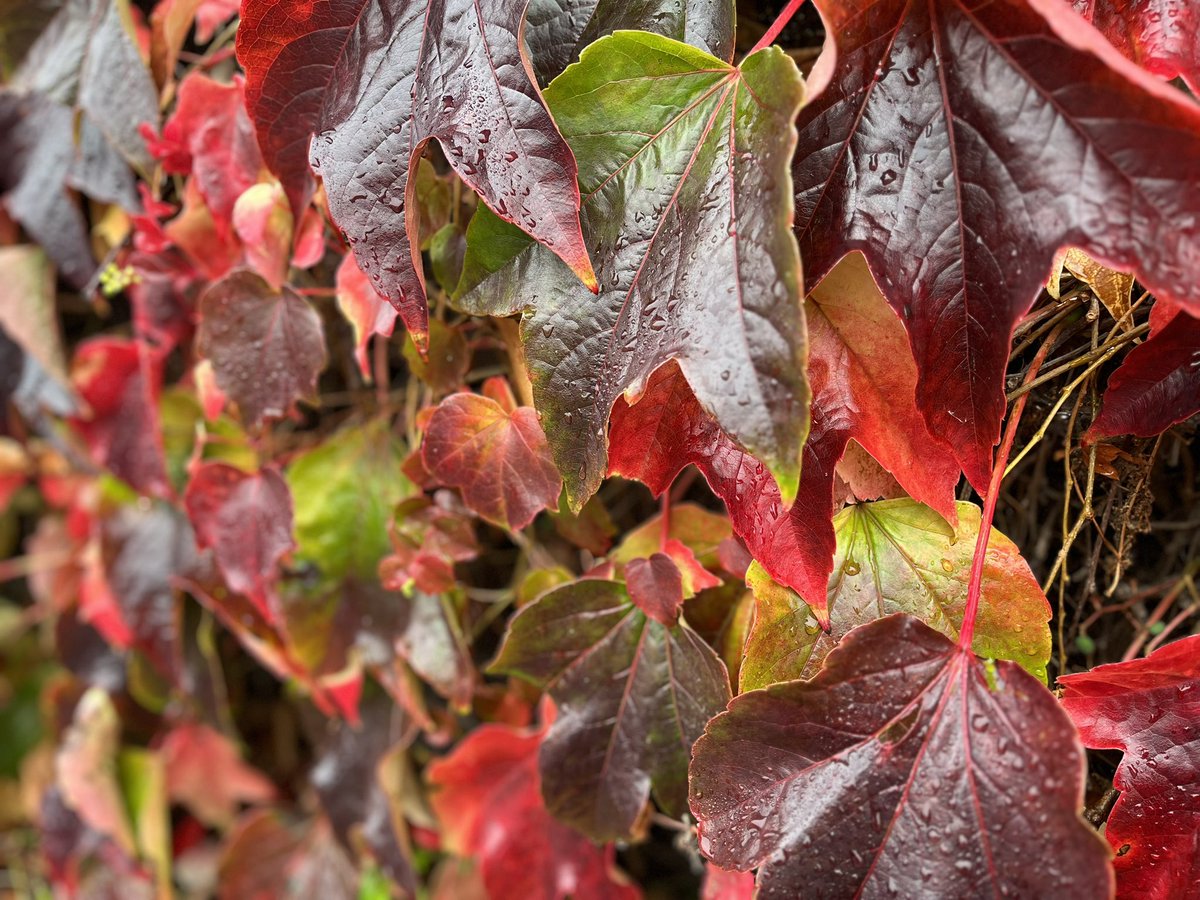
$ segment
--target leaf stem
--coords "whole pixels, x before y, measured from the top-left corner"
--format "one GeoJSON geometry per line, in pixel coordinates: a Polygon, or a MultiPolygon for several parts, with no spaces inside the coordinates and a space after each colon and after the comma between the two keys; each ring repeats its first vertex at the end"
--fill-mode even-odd
{"type": "MultiPolygon", "coordinates": [[[[1000,487],[1008,467],[1008,459],[1013,446],[1021,417],[1030,393],[1025,393],[1018,397],[1009,416],[1000,447],[995,458],[984,504],[984,508],[973,556],[968,585],[968,594],[958,641],[959,650],[970,653],[981,594],[983,571],[1000,487]]],[[[1062,322],[1054,328],[1040,348],[1025,375],[1026,384],[1036,378],[1041,366],[1057,342],[1066,322],[1062,322]]]]}
{"type": "Polygon", "coordinates": [[[789,0],[786,6],[766,32],[752,48],[747,56],[751,55],[773,44],[779,35],[801,6],[804,0],[789,0]]]}

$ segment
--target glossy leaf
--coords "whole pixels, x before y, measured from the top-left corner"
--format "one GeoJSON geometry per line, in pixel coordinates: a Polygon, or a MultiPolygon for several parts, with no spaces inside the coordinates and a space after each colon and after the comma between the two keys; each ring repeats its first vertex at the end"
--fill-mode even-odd
{"type": "Polygon", "coordinates": [[[476,857],[491,900],[564,900],[569,896],[595,898],[599,900],[634,900],[641,895],[614,870],[612,847],[600,848],[574,830],[554,820],[543,804],[538,771],[540,735],[524,733],[504,726],[484,724],[473,731],[449,755],[430,764],[427,777],[433,788],[430,800],[442,826],[447,849],[459,855],[476,857]]]}
{"type": "MultiPolygon", "coordinates": [[[[981,519],[980,509],[972,503],[958,502],[958,528],[952,527],[935,511],[908,498],[851,505],[834,519],[837,542],[834,570],[827,587],[830,633],[821,630],[812,609],[795,593],[774,583],[761,568],[752,568],[748,581],[755,593],[756,615],[746,645],[740,685],[743,692],[786,680],[811,677],[833,646],[853,628],[896,612],[908,613],[951,639],[957,639],[966,603],[968,578],[981,519]]],[[[973,649],[981,657],[1014,660],[1036,677],[1044,679],[1051,648],[1050,605],[1016,545],[994,528],[990,534],[983,574],[983,591],[975,626],[973,649]]]]}
{"type": "Polygon", "coordinates": [[[988,668],[912,617],[894,615],[863,626],[848,635],[811,681],[792,681],[738,696],[709,726],[695,746],[691,768],[690,805],[698,820],[700,849],[721,867],[748,870],[758,866],[758,897],[929,895],[1049,895],[1103,897],[1112,894],[1112,872],[1104,842],[1082,818],[1084,756],[1073,727],[1051,693],[1016,665],[1005,661],[988,668]],[[1056,847],[1052,858],[1043,853],[1048,839],[1056,847]]]}
{"type": "Polygon", "coordinates": [[[1192,636],[1161,647],[1148,657],[1115,664],[1098,666],[1090,671],[1058,677],[1063,689],[1062,706],[1075,722],[1086,747],[1124,751],[1113,783],[1122,793],[1108,816],[1105,835],[1116,853],[1118,897],[1174,898],[1194,892],[1200,880],[1200,851],[1194,838],[1200,827],[1200,801],[1196,787],[1200,773],[1200,659],[1200,637],[1192,636]]]}
{"type": "Polygon", "coordinates": [[[336,432],[323,444],[295,458],[287,468],[286,477],[293,496],[297,558],[317,566],[323,578],[335,583],[350,574],[363,581],[375,580],[380,560],[389,553],[388,526],[395,504],[410,494],[413,489],[401,472],[403,448],[390,432],[387,421],[378,420],[336,432]]]}
{"type": "Polygon", "coordinates": [[[539,83],[545,85],[579,58],[580,52],[595,41],[618,30],[637,30],[655,33],[693,46],[727,62],[733,59],[735,4],[729,0],[653,0],[631,3],[620,0],[530,0],[525,27],[525,35],[539,83]]]}
{"type": "Polygon", "coordinates": [[[605,431],[612,404],[624,392],[639,393],[655,369],[675,358],[700,399],[735,439],[766,462],[789,496],[794,493],[807,423],[804,324],[799,302],[800,263],[787,228],[792,213],[788,172],[794,115],[804,92],[794,63],[776,48],[755,53],[736,68],[686,45],[645,33],[621,32],[596,42],[546,90],[547,102],[579,162],[584,234],[592,250],[602,292],[593,299],[558,261],[482,211],[472,219],[458,304],[470,312],[505,316],[525,309],[522,336],[536,403],[573,506],[578,508],[597,488],[607,469],[605,431]]]}
{"type": "Polygon", "coordinates": [[[540,755],[543,792],[548,808],[558,818],[599,841],[626,837],[632,832],[651,793],[667,813],[676,817],[685,811],[689,750],[708,720],[729,698],[728,674],[714,652],[684,624],[668,628],[632,604],[623,584],[587,579],[547,593],[512,618],[508,635],[491,670],[520,676],[548,690],[558,707],[558,715],[546,736],[540,755]]]}
{"type": "Polygon", "coordinates": [[[436,138],[453,168],[494,210],[552,248],[588,283],[595,281],[579,231],[575,163],[529,78],[519,36],[524,7],[504,0],[432,0],[408,4],[393,0],[361,0],[324,4],[252,0],[243,5],[237,43],[239,59],[247,73],[247,102],[267,165],[281,178],[297,215],[312,191],[308,139],[316,134],[311,160],[323,178],[331,213],[378,292],[394,304],[411,332],[420,339],[426,331],[427,313],[416,223],[415,188],[408,178],[427,142],[436,138]]]}
{"type": "Polygon", "coordinates": [[[1073,245],[1113,268],[1131,270],[1156,294],[1200,311],[1200,186],[1177,161],[1200,158],[1200,107],[1127,62],[1060,0],[1011,0],[987,4],[958,0],[923,5],[901,0],[819,0],[818,5],[835,45],[816,67],[822,87],[799,115],[800,143],[795,158],[796,230],[810,283],[820,280],[847,251],[861,249],[909,332],[919,373],[918,403],[932,431],[949,442],[973,486],[985,487],[1004,409],[1003,378],[1013,326],[1037,298],[1058,247],[1073,245]]]}
{"type": "Polygon", "coordinates": [[[1200,22],[1195,8],[1191,4],[1177,0],[1090,0],[1071,0],[1073,7],[1107,37],[1121,53],[1155,75],[1165,79],[1181,76],[1195,92],[1200,87],[1200,22]]]}
{"type": "Polygon", "coordinates": [[[1200,412],[1200,319],[1180,311],[1158,329],[1152,328],[1151,336],[1143,343],[1133,348],[1109,378],[1099,415],[1086,433],[1085,440],[1095,440],[1121,434],[1132,434],[1142,437],[1154,436],[1200,412]]]}
{"type": "Polygon", "coordinates": [[[563,482],[554,466],[536,413],[531,407],[516,407],[504,381],[495,378],[484,388],[491,396],[460,393],[447,398],[432,413],[422,445],[422,457],[429,472],[442,483],[462,489],[463,500],[471,510],[502,528],[521,530],[543,509],[556,507],[563,482]]]}
{"type": "Polygon", "coordinates": [[[287,416],[296,400],[315,397],[317,377],[327,362],[321,319],[305,299],[286,286],[276,292],[256,273],[240,269],[209,287],[199,301],[200,323],[197,338],[197,353],[211,361],[218,386],[237,405],[246,424],[258,427],[266,420],[287,416]]]}
{"type": "Polygon", "coordinates": [[[191,475],[184,500],[199,547],[212,549],[214,559],[229,589],[251,599],[270,622],[278,613],[275,585],[279,575],[279,562],[295,545],[292,532],[292,500],[287,484],[277,470],[270,467],[252,475],[225,463],[207,463],[196,468],[191,475]]]}

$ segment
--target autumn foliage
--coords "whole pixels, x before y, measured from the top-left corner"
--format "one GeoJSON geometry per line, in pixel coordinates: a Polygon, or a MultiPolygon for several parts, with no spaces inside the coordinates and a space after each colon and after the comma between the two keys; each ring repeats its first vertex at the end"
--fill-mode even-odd
{"type": "Polygon", "coordinates": [[[0,884],[25,897],[428,898],[1195,897],[1200,888],[1200,541],[1195,423],[1200,392],[1200,9],[1184,0],[763,0],[167,0],[0,0],[0,646],[0,884]]]}

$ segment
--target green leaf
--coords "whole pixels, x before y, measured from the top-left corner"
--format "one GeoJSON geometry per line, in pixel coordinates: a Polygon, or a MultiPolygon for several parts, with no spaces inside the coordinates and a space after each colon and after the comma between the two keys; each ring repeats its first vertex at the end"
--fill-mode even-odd
{"type": "Polygon", "coordinates": [[[759,51],[736,67],[684,44],[647,33],[622,31],[593,43],[545,92],[546,101],[578,161],[584,234],[601,287],[594,298],[558,259],[482,209],[472,220],[457,304],[467,312],[501,316],[525,310],[522,332],[536,403],[574,508],[594,492],[606,472],[606,424],[614,400],[628,390],[636,394],[654,369],[675,358],[703,406],[713,412],[725,430],[769,467],[789,500],[798,485],[800,453],[808,429],[804,318],[800,307],[800,261],[789,226],[793,213],[789,163],[794,140],[793,120],[804,94],[795,64],[777,47],[759,51]]]}
{"type": "MultiPolygon", "coordinates": [[[[966,602],[968,577],[981,516],[977,505],[958,502],[959,527],[954,530],[936,511],[907,498],[852,505],[834,517],[838,545],[828,591],[831,633],[822,632],[808,606],[792,591],[773,582],[757,562],[746,576],[755,594],[756,610],[740,673],[740,691],[745,692],[777,682],[813,676],[837,641],[854,627],[896,612],[910,613],[953,640],[957,638],[966,602]]],[[[1016,546],[994,528],[989,540],[973,648],[980,657],[1013,660],[1044,681],[1051,648],[1049,603],[1016,546]]]]}
{"type": "Polygon", "coordinates": [[[376,580],[378,563],[390,550],[387,529],[394,505],[414,491],[401,471],[405,448],[391,433],[388,421],[382,419],[339,431],[319,446],[296,458],[287,469],[286,477],[293,496],[298,560],[316,565],[324,579],[339,580],[349,574],[365,580],[376,580]]]}
{"type": "Polygon", "coordinates": [[[677,817],[686,811],[689,750],[707,722],[729,699],[728,675],[718,657],[700,637],[684,625],[669,627],[650,619],[631,602],[623,584],[611,581],[585,580],[549,592],[516,615],[492,671],[520,676],[548,690],[558,707],[558,715],[545,738],[539,759],[545,803],[553,815],[598,841],[626,837],[632,833],[651,791],[664,810],[677,817]]]}

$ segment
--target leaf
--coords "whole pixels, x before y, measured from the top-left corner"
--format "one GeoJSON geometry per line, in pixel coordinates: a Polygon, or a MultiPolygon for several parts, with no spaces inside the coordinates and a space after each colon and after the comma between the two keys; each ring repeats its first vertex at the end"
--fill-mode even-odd
{"type": "Polygon", "coordinates": [[[369,380],[372,376],[366,353],[367,345],[373,335],[392,336],[397,314],[395,308],[377,293],[367,277],[359,267],[353,255],[348,253],[339,265],[336,275],[336,295],[338,307],[353,328],[356,346],[355,357],[364,380],[369,380]]]}
{"type": "Polygon", "coordinates": [[[321,747],[311,776],[312,782],[340,842],[349,853],[356,854],[353,833],[360,830],[363,841],[376,861],[389,877],[409,895],[415,894],[416,885],[405,828],[396,820],[381,783],[379,770],[396,746],[405,747],[412,741],[415,731],[402,713],[381,695],[364,704],[362,725],[356,728],[344,722],[338,724],[321,747]]]}
{"type": "Polygon", "coordinates": [[[197,352],[211,361],[218,386],[238,406],[245,424],[258,427],[266,420],[286,416],[298,398],[315,400],[317,377],[327,362],[321,319],[307,302],[286,285],[276,292],[257,274],[241,269],[210,286],[200,298],[197,352]]]}
{"type": "Polygon", "coordinates": [[[758,866],[758,897],[926,895],[1111,896],[1112,876],[1105,845],[1082,817],[1084,755],[1069,719],[1046,688],[1011,662],[985,666],[912,617],[893,615],[856,629],[826,658],[823,670],[810,681],[792,681],[741,695],[711,722],[693,750],[690,805],[698,820],[701,851],[719,866],[744,871],[758,866]],[[1056,847],[1052,858],[1043,852],[1048,840],[1056,847]]]}
{"type": "Polygon", "coordinates": [[[14,341],[53,378],[65,386],[68,380],[56,312],[54,272],[42,250],[32,245],[0,247],[0,325],[6,335],[14,341]]]}
{"type": "Polygon", "coordinates": [[[411,341],[405,343],[403,354],[412,374],[439,394],[449,393],[463,385],[470,368],[472,357],[470,348],[460,328],[448,325],[435,319],[430,321],[429,328],[427,358],[423,359],[411,341]]]}
{"type": "MultiPolygon", "coordinates": [[[[755,594],[755,619],[748,637],[741,673],[740,690],[753,690],[776,682],[813,676],[832,647],[855,627],[897,612],[907,613],[952,639],[957,639],[966,604],[968,579],[981,518],[979,506],[958,502],[958,528],[952,528],[937,512],[909,498],[852,505],[833,520],[837,538],[834,571],[826,591],[831,630],[826,635],[809,605],[792,591],[773,583],[760,566],[753,566],[747,579],[755,594]]],[[[980,657],[1012,660],[1044,681],[1051,648],[1049,603],[1016,545],[994,528],[990,534],[972,648],[980,657]]]]}
{"type": "Polygon", "coordinates": [[[284,184],[297,216],[312,192],[308,138],[316,133],[311,162],[320,171],[329,200],[329,210],[378,292],[394,304],[417,339],[424,336],[428,317],[416,225],[415,185],[407,177],[430,140],[437,139],[454,171],[494,210],[555,250],[586,283],[595,282],[579,230],[576,166],[528,75],[520,41],[523,5],[500,0],[427,0],[421,3],[358,0],[314,6],[300,0],[244,2],[237,38],[238,57],[247,73],[247,103],[266,162],[284,184]]]}
{"type": "Polygon", "coordinates": [[[1122,792],[1108,817],[1105,835],[1115,851],[1118,897],[1164,898],[1187,895],[1196,886],[1200,857],[1194,837],[1200,827],[1200,808],[1195,787],[1200,766],[1200,691],[1200,636],[1191,636],[1163,646],[1146,658],[1099,666],[1088,672],[1060,676],[1063,708],[1076,724],[1087,747],[1123,751],[1124,757],[1117,769],[1113,785],[1122,792]]]}
{"type": "Polygon", "coordinates": [[[446,848],[457,855],[477,857],[488,895],[493,900],[557,900],[571,896],[610,900],[634,900],[641,895],[614,869],[612,847],[601,848],[553,818],[543,804],[537,764],[540,736],[498,725],[484,724],[471,731],[450,754],[433,762],[428,769],[428,782],[434,787],[430,800],[440,822],[446,848]]]}
{"type": "Polygon", "coordinates": [[[293,459],[285,474],[293,497],[297,559],[317,565],[323,579],[333,583],[351,574],[363,581],[376,580],[378,564],[389,551],[388,526],[395,504],[412,493],[412,487],[401,472],[404,449],[391,433],[387,421],[381,419],[336,432],[325,443],[293,459]]]}
{"type": "Polygon", "coordinates": [[[172,802],[181,803],[202,822],[212,827],[225,829],[232,824],[241,803],[258,804],[272,800],[276,792],[270,781],[260,772],[243,761],[237,747],[221,733],[201,723],[184,723],[173,728],[163,739],[161,751],[166,767],[166,787],[172,802]]]}
{"type": "Polygon", "coordinates": [[[973,486],[986,486],[1005,405],[1002,383],[1013,326],[1035,301],[1059,247],[1074,245],[1110,268],[1132,270],[1157,295],[1200,309],[1200,183],[1184,174],[1177,160],[1200,158],[1200,107],[1125,61],[1060,0],[1009,0],[982,6],[957,0],[925,5],[899,0],[817,0],[833,45],[816,69],[822,86],[799,116],[800,140],[792,172],[796,190],[796,231],[810,284],[819,281],[850,249],[863,251],[886,296],[907,326],[918,368],[918,403],[932,430],[951,446],[973,486]]]}
{"type": "Polygon", "coordinates": [[[279,291],[287,279],[293,240],[293,219],[285,193],[276,182],[263,182],[251,186],[236,199],[232,214],[233,228],[243,245],[247,264],[275,290],[279,291]]]}
{"type": "Polygon", "coordinates": [[[268,467],[252,475],[226,463],[208,463],[198,466],[192,473],[184,499],[199,547],[212,549],[214,560],[230,590],[245,595],[255,603],[269,622],[278,616],[278,602],[275,590],[281,558],[295,547],[292,531],[292,500],[287,484],[277,470],[268,467]]]}
{"type": "Polygon", "coordinates": [[[678,622],[679,610],[684,601],[682,575],[672,558],[664,553],[654,553],[650,557],[631,560],[625,567],[626,586],[631,602],[650,618],[670,628],[678,622]]]}
{"type": "Polygon", "coordinates": [[[1067,272],[1084,282],[1104,305],[1112,317],[1117,320],[1123,319],[1131,308],[1131,295],[1134,279],[1131,274],[1110,269],[1094,261],[1084,253],[1074,248],[1068,248],[1056,254],[1051,276],[1046,286],[1047,292],[1057,300],[1061,296],[1060,283],[1062,273],[1067,272]]]}
{"type": "Polygon", "coordinates": [[[667,0],[633,3],[605,0],[530,0],[525,27],[525,35],[539,83],[547,84],[578,58],[582,50],[602,37],[619,30],[637,30],[650,32],[689,44],[726,62],[733,59],[735,4],[729,0],[686,0],[682,3],[667,0]]]}
{"type": "Polygon", "coordinates": [[[180,82],[175,110],[164,125],[161,139],[147,141],[168,174],[193,175],[196,184],[219,229],[229,229],[235,204],[239,197],[258,182],[263,163],[255,138],[253,126],[246,112],[243,83],[239,78],[228,84],[221,83],[193,70],[180,82]]]}
{"type": "Polygon", "coordinates": [[[1102,32],[1121,53],[1151,73],[1168,80],[1181,76],[1195,93],[1200,88],[1200,22],[1192,5],[1171,0],[1151,0],[1147,3],[1130,0],[1071,0],[1075,10],[1102,32]]]}
{"type": "Polygon", "coordinates": [[[73,422],[97,462],[142,493],[165,496],[170,490],[166,474],[158,406],[163,360],[142,342],[100,337],[83,342],[78,346],[72,365],[72,382],[90,414],[73,422]]]}
{"type": "Polygon", "coordinates": [[[517,675],[547,690],[558,706],[558,715],[545,738],[539,758],[544,797],[551,814],[597,841],[630,836],[652,791],[667,814],[678,817],[686,810],[686,770],[690,748],[708,720],[729,698],[728,675],[716,655],[696,634],[682,624],[668,628],[632,604],[623,585],[615,581],[585,580],[549,592],[514,616],[492,671],[517,675]]]}
{"type": "Polygon", "coordinates": [[[1085,441],[1093,441],[1120,434],[1132,434],[1142,437],[1154,436],[1200,412],[1200,319],[1180,311],[1158,328],[1152,320],[1152,332],[1147,340],[1130,351],[1108,381],[1100,413],[1085,434],[1085,441]]]}
{"type": "Polygon", "coordinates": [[[414,588],[426,594],[439,594],[451,591],[456,581],[453,567],[455,563],[475,558],[479,551],[470,515],[457,501],[447,502],[454,495],[448,491],[437,493],[434,500],[421,496],[402,501],[396,508],[394,519],[389,529],[392,553],[381,562],[379,569],[380,580],[387,589],[409,593],[414,588]]]}
{"type": "Polygon", "coordinates": [[[556,507],[563,482],[554,466],[536,413],[532,407],[517,407],[503,379],[490,379],[483,388],[490,396],[461,393],[447,398],[435,409],[429,421],[422,444],[422,458],[430,473],[442,483],[461,489],[464,501],[469,508],[497,526],[515,531],[525,528],[542,509],[556,507]]]}
{"type": "Polygon", "coordinates": [[[109,697],[101,688],[94,687],[86,691],[80,699],[55,760],[56,782],[62,792],[62,799],[89,827],[110,838],[127,854],[134,855],[136,851],[133,831],[118,778],[117,767],[121,723],[109,697]]]}
{"type": "Polygon", "coordinates": [[[524,310],[522,336],[537,407],[574,509],[594,492],[607,471],[605,428],[614,401],[625,391],[638,395],[655,369],[675,358],[700,400],[734,439],[765,462],[790,497],[795,489],[807,423],[808,390],[804,379],[805,337],[799,300],[800,262],[787,227],[792,213],[787,165],[793,145],[792,122],[804,91],[794,63],[776,48],[754,53],[736,68],[702,52],[667,39],[643,33],[621,32],[597,41],[545,91],[546,100],[579,162],[583,228],[601,284],[600,296],[591,298],[556,260],[480,209],[472,219],[458,305],[473,314],[507,315],[524,310]]]}

